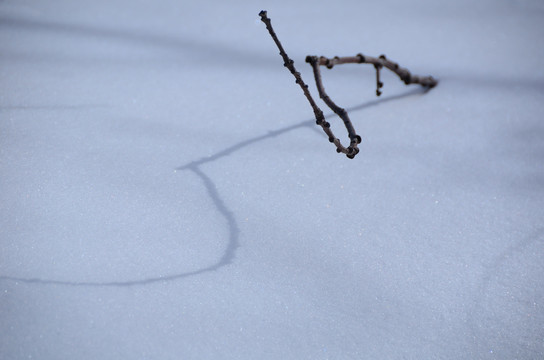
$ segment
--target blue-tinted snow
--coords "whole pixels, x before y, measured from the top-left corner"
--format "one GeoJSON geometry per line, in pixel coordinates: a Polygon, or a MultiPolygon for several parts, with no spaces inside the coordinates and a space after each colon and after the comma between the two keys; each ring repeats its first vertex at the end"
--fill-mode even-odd
{"type": "MultiPolygon", "coordinates": [[[[90,2],[5,0],[0,2],[0,333],[0,359],[540,359],[544,357],[544,124],[544,8],[539,1],[346,1],[256,2],[102,1],[90,2]],[[324,72],[324,83],[334,101],[347,108],[362,139],[361,152],[353,161],[337,154],[314,123],[311,110],[258,17],[258,11],[266,8],[281,41],[315,94],[305,55],[385,54],[417,74],[437,76],[441,84],[426,94],[383,71],[384,95],[375,99],[373,67],[348,65],[324,72]]],[[[336,130],[343,131],[338,119],[330,116],[336,130]]]]}

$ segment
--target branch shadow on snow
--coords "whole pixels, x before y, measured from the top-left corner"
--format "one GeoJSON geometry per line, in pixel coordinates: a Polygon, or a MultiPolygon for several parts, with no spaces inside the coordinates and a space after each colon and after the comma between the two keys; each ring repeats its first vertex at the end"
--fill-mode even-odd
{"type": "MultiPolygon", "coordinates": [[[[242,149],[265,140],[275,138],[295,130],[305,128],[312,130],[316,130],[315,119],[308,119],[292,125],[268,132],[239,142],[210,156],[192,161],[175,169],[179,171],[190,171],[199,178],[205,188],[217,211],[225,221],[228,232],[228,237],[222,256],[212,265],[192,271],[137,280],[103,282],[95,281],[71,281],[37,278],[30,278],[6,276],[0,275],[0,280],[32,284],[91,287],[116,287],[137,286],[174,281],[218,270],[230,264],[234,261],[239,243],[240,230],[235,215],[220,195],[213,180],[200,169],[201,165],[214,162],[223,158],[229,156],[242,149]]],[[[418,88],[399,94],[373,100],[348,108],[347,111],[358,111],[387,102],[425,93],[424,88],[418,88]]],[[[326,117],[336,116],[330,113],[326,117]]]]}
{"type": "MultiPolygon", "coordinates": [[[[175,169],[178,170],[185,170],[195,166],[199,166],[208,163],[216,161],[246,147],[262,141],[280,136],[291,131],[303,128],[309,128],[326,137],[326,136],[315,124],[315,119],[313,118],[275,130],[270,131],[265,134],[250,138],[239,142],[212,155],[204,157],[198,160],[190,162],[175,169]]],[[[427,90],[423,88],[416,88],[400,94],[380,98],[366,102],[361,104],[346,108],[347,111],[350,112],[362,110],[388,102],[401,99],[406,97],[424,94],[427,90]]],[[[325,116],[328,119],[337,116],[333,113],[330,113],[325,116]]]]}
{"type": "Polygon", "coordinates": [[[106,108],[111,106],[104,104],[75,104],[73,105],[20,105],[0,106],[0,112],[5,111],[38,111],[36,110],[45,111],[54,111],[75,110],[73,111],[101,108],[106,108]]]}
{"type": "Polygon", "coordinates": [[[220,259],[212,265],[197,270],[170,275],[153,277],[139,280],[103,282],[83,281],[82,282],[44,279],[36,278],[27,278],[4,276],[0,276],[0,280],[8,280],[16,282],[35,284],[54,285],[77,286],[100,287],[117,286],[115,287],[126,286],[145,285],[155,283],[172,281],[217,270],[231,263],[235,257],[235,252],[239,245],[239,229],[233,213],[224,202],[217,191],[216,187],[212,180],[196,166],[188,167],[202,182],[214,204],[216,209],[225,220],[228,228],[228,238],[226,247],[220,259]]]}
{"type": "MultiPolygon", "coordinates": [[[[152,54],[158,50],[173,51],[173,54],[181,53],[182,56],[175,56],[176,63],[194,66],[200,64],[224,66],[228,65],[241,66],[267,66],[272,67],[277,65],[276,59],[264,53],[260,53],[249,49],[239,49],[218,41],[213,41],[201,38],[197,38],[191,33],[173,36],[166,34],[159,34],[132,29],[124,29],[112,27],[98,27],[82,24],[66,23],[43,20],[19,18],[0,15],[0,28],[7,28],[19,31],[29,31],[35,33],[60,35],[72,40],[76,36],[78,41],[86,41],[98,39],[107,43],[119,43],[150,48],[149,54],[152,54]]],[[[48,53],[38,54],[14,54],[4,51],[3,56],[15,56],[18,60],[35,61],[53,60],[57,62],[69,58],[64,55],[54,56],[48,53]]],[[[96,59],[86,59],[84,54],[77,61],[88,60],[95,63],[96,59]]],[[[125,66],[128,59],[123,59],[125,66]]],[[[136,63],[142,61],[135,58],[136,63]]],[[[100,59],[104,61],[109,59],[100,59]]]]}

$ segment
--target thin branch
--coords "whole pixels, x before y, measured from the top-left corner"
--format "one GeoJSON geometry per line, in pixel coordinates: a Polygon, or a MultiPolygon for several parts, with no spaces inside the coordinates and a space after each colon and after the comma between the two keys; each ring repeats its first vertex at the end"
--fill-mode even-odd
{"type": "MultiPolygon", "coordinates": [[[[318,59],[314,56],[307,56],[306,62],[310,63],[313,69],[317,88],[320,97],[334,113],[335,113],[342,119],[347,130],[350,141],[350,145],[344,153],[350,158],[352,158],[359,152],[358,145],[361,141],[361,137],[357,135],[346,110],[335,104],[326,93],[322,81],[320,73],[318,59]]],[[[330,141],[336,144],[335,138],[329,138],[330,141]]],[[[338,146],[337,144],[337,152],[343,152],[338,146]]]]}
{"type": "Polygon", "coordinates": [[[328,137],[330,142],[334,143],[339,153],[344,153],[349,158],[354,158],[359,151],[358,144],[361,143],[361,138],[356,132],[346,110],[335,104],[326,93],[321,79],[320,66],[325,66],[330,70],[336,65],[351,63],[361,64],[360,63],[374,64],[376,72],[376,95],[380,97],[383,84],[380,79],[380,70],[384,67],[397,74],[402,81],[407,85],[412,84],[419,84],[424,87],[431,88],[437,86],[437,80],[430,76],[421,76],[413,75],[405,68],[400,67],[397,63],[391,61],[381,54],[378,58],[359,54],[349,57],[335,57],[331,59],[325,57],[307,56],[306,60],[312,67],[316,84],[320,98],[325,102],[327,106],[342,119],[347,130],[350,141],[350,145],[346,147],[342,145],[339,139],[334,136],[329,124],[325,119],[322,111],[317,105],[309,92],[308,87],[303,81],[300,74],[294,67],[294,61],[290,59],[284,50],[271,25],[271,21],[267,16],[267,12],[263,10],[259,14],[262,20],[265,24],[270,34],[277,46],[284,61],[284,66],[287,67],[296,79],[296,83],[300,85],[314,112],[316,119],[316,123],[321,126],[328,137]]]}
{"type": "MultiPolygon", "coordinates": [[[[337,148],[337,152],[346,154],[348,157],[353,158],[358,152],[357,144],[360,142],[360,137],[357,136],[355,143],[352,138],[350,146],[346,147],[342,145],[340,141],[334,134],[330,128],[330,124],[326,121],[322,110],[318,107],[310,93],[300,74],[296,69],[294,65],[294,61],[288,57],[271,24],[271,20],[267,16],[267,12],[263,10],[259,14],[262,20],[279,50],[285,66],[292,73],[310,104],[314,112],[316,119],[316,124],[321,126],[323,130],[327,135],[330,142],[334,143],[337,148]]],[[[345,110],[340,108],[345,114],[346,119],[343,118],[345,124],[350,124],[353,134],[355,133],[345,110]]]]}
{"type": "Polygon", "coordinates": [[[272,27],[270,19],[267,16],[267,12],[262,10],[259,14],[261,17],[261,19],[265,24],[272,38],[280,51],[280,54],[283,59],[285,68],[286,66],[296,79],[296,83],[299,84],[313,109],[317,120],[318,124],[325,121],[323,113],[317,105],[313,99],[309,91],[307,86],[302,79],[300,74],[294,66],[294,61],[290,59],[284,50],[282,45],[275,33],[272,27]]]}
{"type": "Polygon", "coordinates": [[[383,87],[383,83],[380,80],[380,71],[382,67],[383,66],[375,64],[374,66],[376,71],[376,96],[380,96],[382,93],[380,89],[383,87]]]}
{"type": "MultiPolygon", "coordinates": [[[[406,85],[415,84],[419,84],[425,87],[432,88],[437,85],[438,81],[431,76],[419,76],[411,74],[408,69],[400,67],[397,63],[387,59],[385,55],[380,55],[378,58],[365,55],[360,53],[355,56],[347,57],[335,57],[331,59],[321,56],[317,59],[320,66],[325,66],[329,69],[331,69],[336,65],[351,63],[357,64],[362,63],[373,64],[378,72],[381,67],[387,68],[399,76],[399,77],[406,85]]],[[[377,91],[384,85],[379,80],[379,74],[377,77],[377,91]]]]}

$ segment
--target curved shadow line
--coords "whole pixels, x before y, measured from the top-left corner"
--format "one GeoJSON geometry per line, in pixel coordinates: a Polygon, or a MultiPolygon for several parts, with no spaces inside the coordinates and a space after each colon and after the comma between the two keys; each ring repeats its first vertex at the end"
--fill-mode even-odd
{"type": "MultiPolygon", "coordinates": [[[[260,141],[279,136],[290,131],[305,127],[314,129],[315,119],[309,119],[286,127],[271,131],[266,134],[257,136],[237,143],[208,157],[204,157],[198,160],[190,162],[186,164],[176,168],[176,170],[184,170],[189,169],[195,166],[199,166],[206,163],[215,161],[223,157],[225,157],[243,148],[260,141]]],[[[428,89],[420,88],[415,88],[415,89],[396,95],[394,95],[373,100],[351,107],[346,108],[347,112],[360,110],[375,106],[387,102],[407,97],[426,93],[428,89]]],[[[328,118],[336,116],[334,113],[329,113],[324,117],[328,118]]],[[[326,134],[320,132],[325,138],[326,134]]],[[[320,130],[316,126],[315,129],[320,130]]]]}
{"type": "Polygon", "coordinates": [[[91,282],[93,281],[81,282],[44,279],[36,278],[28,278],[5,276],[0,276],[0,280],[6,280],[32,284],[53,285],[76,286],[99,287],[106,287],[110,286],[117,287],[125,286],[144,285],[175,280],[208,272],[214,271],[231,263],[235,257],[236,250],[239,246],[239,237],[240,231],[234,216],[223,201],[218,192],[215,185],[209,177],[196,166],[187,168],[198,176],[204,185],[217,210],[227,222],[227,226],[229,230],[227,246],[219,260],[214,264],[207,267],[196,270],[174,275],[154,277],[140,280],[126,281],[100,282],[91,282]]]}
{"type": "MultiPolygon", "coordinates": [[[[96,287],[106,287],[110,286],[115,287],[141,285],[145,285],[155,283],[176,280],[216,270],[231,263],[236,255],[236,250],[239,246],[239,237],[240,231],[234,215],[222,199],[214,183],[199,167],[200,165],[218,160],[255,143],[271,138],[277,137],[290,131],[305,127],[313,129],[315,124],[315,119],[307,120],[276,130],[270,131],[266,134],[258,136],[242,141],[231,146],[208,157],[180,166],[175,170],[189,170],[199,177],[213,202],[217,210],[226,220],[229,231],[229,236],[227,246],[221,258],[214,264],[204,268],[184,273],[165,276],[154,277],[140,280],[126,281],[100,282],[81,282],[5,276],[0,276],[0,281],[3,280],[33,284],[96,287]]],[[[373,100],[353,107],[347,108],[348,111],[355,111],[378,105],[382,103],[407,97],[414,95],[426,93],[424,89],[418,88],[400,94],[373,100]]],[[[336,116],[330,113],[326,117],[336,116]]]]}
{"type": "Polygon", "coordinates": [[[311,120],[306,120],[306,121],[276,130],[270,131],[266,134],[254,137],[240,142],[214,154],[196,161],[190,162],[175,169],[180,170],[192,169],[206,163],[214,161],[227,156],[243,148],[260,141],[271,138],[279,136],[283,134],[299,128],[312,126],[315,123],[311,120]]]}

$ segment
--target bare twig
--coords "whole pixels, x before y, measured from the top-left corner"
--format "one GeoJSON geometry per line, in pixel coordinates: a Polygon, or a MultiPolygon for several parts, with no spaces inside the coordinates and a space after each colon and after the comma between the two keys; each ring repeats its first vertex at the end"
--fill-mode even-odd
{"type": "MultiPolygon", "coordinates": [[[[314,75],[320,98],[325,102],[330,109],[342,119],[347,130],[350,141],[350,145],[345,152],[337,145],[337,152],[343,152],[350,158],[352,158],[359,152],[358,145],[361,141],[361,137],[357,135],[346,110],[335,104],[326,93],[321,78],[317,57],[308,56],[305,60],[310,63],[314,71],[314,75]]],[[[329,137],[329,141],[330,141],[336,144],[335,140],[339,139],[329,137]]]]}
{"type": "Polygon", "coordinates": [[[377,58],[360,54],[350,57],[335,57],[331,59],[325,57],[307,56],[306,60],[312,67],[316,84],[320,98],[327,104],[328,107],[342,119],[347,130],[350,141],[350,145],[345,147],[333,133],[330,128],[330,124],[326,121],[322,111],[315,102],[301,76],[294,66],[294,61],[289,58],[271,25],[271,21],[267,16],[267,12],[263,10],[259,14],[266,27],[279,50],[284,62],[284,66],[292,73],[310,104],[314,112],[316,119],[316,124],[321,126],[323,130],[327,135],[330,142],[334,143],[339,153],[344,153],[349,158],[354,158],[359,151],[358,144],[361,143],[361,138],[356,132],[346,110],[335,104],[326,93],[321,79],[320,66],[325,66],[330,69],[337,65],[349,63],[364,63],[373,64],[376,70],[376,95],[380,97],[383,84],[380,80],[380,71],[382,67],[389,69],[399,76],[402,81],[407,85],[412,84],[419,84],[425,87],[431,88],[437,85],[437,81],[431,76],[422,77],[411,74],[408,70],[389,60],[383,55],[377,58]]]}
{"type": "MultiPolygon", "coordinates": [[[[330,142],[334,143],[337,148],[337,152],[346,154],[348,157],[353,158],[358,152],[357,144],[360,142],[360,137],[355,138],[355,142],[352,138],[350,146],[346,147],[342,145],[339,139],[335,136],[330,128],[330,124],[326,121],[322,110],[316,104],[309,91],[307,86],[302,79],[300,74],[294,66],[294,61],[288,57],[274,31],[271,24],[271,20],[267,16],[267,12],[263,10],[259,14],[266,27],[279,50],[280,54],[284,61],[284,66],[288,68],[295,78],[297,83],[302,89],[314,112],[316,119],[316,124],[321,126],[323,130],[327,135],[330,142]]],[[[353,128],[345,110],[342,109],[345,114],[347,123],[353,128]]]]}
{"type": "MultiPolygon", "coordinates": [[[[438,81],[431,76],[421,76],[413,75],[405,68],[400,67],[397,63],[387,59],[385,55],[380,55],[378,58],[365,55],[359,53],[355,56],[347,57],[335,57],[331,59],[321,56],[318,59],[315,55],[311,58],[317,58],[318,65],[325,66],[329,69],[331,69],[336,65],[352,63],[358,64],[361,63],[373,64],[377,72],[377,96],[381,94],[380,88],[383,87],[383,83],[380,82],[379,71],[382,67],[386,68],[397,74],[402,81],[407,85],[414,84],[419,84],[425,87],[432,88],[437,85],[438,81]]],[[[305,61],[310,62],[308,59],[310,56],[305,61]]]]}

